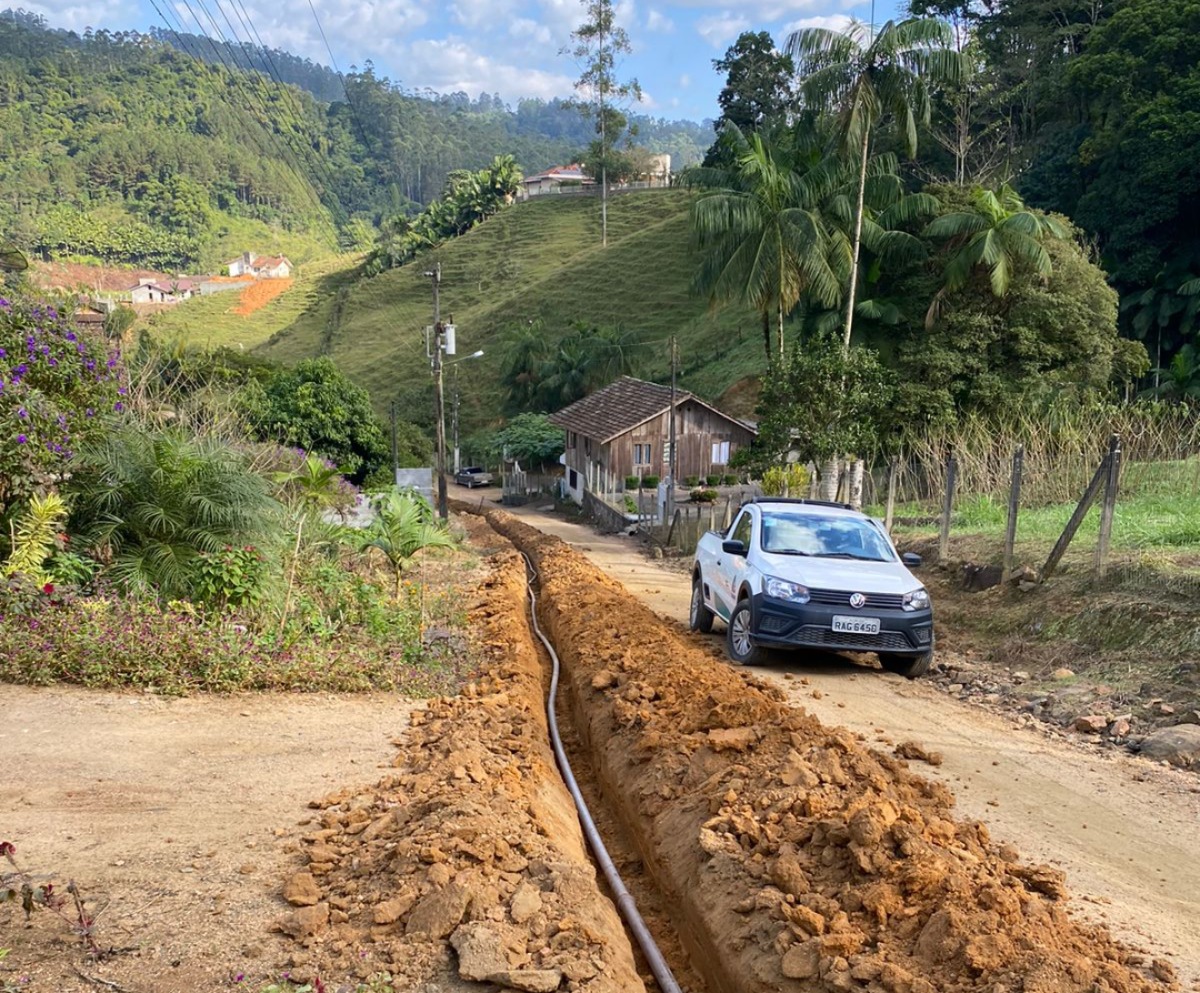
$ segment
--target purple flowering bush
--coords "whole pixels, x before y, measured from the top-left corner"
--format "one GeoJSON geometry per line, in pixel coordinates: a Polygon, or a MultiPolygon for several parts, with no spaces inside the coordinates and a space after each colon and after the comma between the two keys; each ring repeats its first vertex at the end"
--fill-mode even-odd
{"type": "Polygon", "coordinates": [[[103,434],[106,420],[124,412],[126,387],[124,368],[119,355],[101,335],[76,329],[70,320],[50,305],[0,298],[0,518],[14,505],[62,480],[69,472],[69,464],[80,445],[103,434]]]}

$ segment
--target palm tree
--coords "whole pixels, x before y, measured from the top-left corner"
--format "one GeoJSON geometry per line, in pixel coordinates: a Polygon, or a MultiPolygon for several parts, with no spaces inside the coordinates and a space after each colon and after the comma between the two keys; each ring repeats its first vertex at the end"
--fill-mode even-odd
{"type": "Polygon", "coordinates": [[[396,599],[400,596],[403,571],[412,557],[423,548],[436,547],[454,547],[454,540],[434,515],[431,507],[420,497],[392,490],[382,499],[377,508],[377,516],[365,533],[362,549],[376,548],[383,553],[394,570],[396,599]]]}
{"type": "Polygon", "coordinates": [[[936,319],[945,296],[965,286],[979,268],[987,268],[992,294],[1002,298],[1009,290],[1014,270],[1018,265],[1028,265],[1044,278],[1052,274],[1051,258],[1043,243],[1047,237],[1062,239],[1069,236],[1069,230],[1057,220],[1028,210],[1021,198],[1010,186],[1003,184],[997,192],[979,187],[971,193],[972,211],[946,214],[933,220],[925,229],[925,236],[947,240],[954,252],[945,269],[945,283],[932,302],[926,317],[926,325],[931,326],[936,319]]]}
{"type": "Polygon", "coordinates": [[[829,262],[827,234],[818,206],[835,182],[837,167],[811,150],[792,148],[772,142],[758,133],[746,136],[734,125],[727,125],[725,133],[735,148],[734,165],[729,168],[695,168],[684,174],[684,185],[705,190],[692,207],[692,227],[704,255],[693,286],[717,305],[740,299],[760,313],[767,356],[772,357],[770,334],[773,317],[778,319],[778,353],[784,354],[784,320],[805,293],[832,307],[838,298],[839,284],[829,262]]]}
{"type": "Polygon", "coordinates": [[[811,105],[831,108],[838,117],[841,152],[857,157],[858,185],[850,259],[849,287],[845,302],[844,350],[849,348],[856,297],[871,135],[888,113],[896,119],[908,154],[916,154],[918,123],[929,124],[930,100],[928,84],[957,81],[961,74],[961,55],[952,48],[953,36],[948,24],[933,18],[911,18],[900,22],[888,21],[873,38],[869,27],[855,20],[844,34],[822,28],[807,28],[789,35],[786,52],[812,71],[803,81],[802,94],[811,105]]]}

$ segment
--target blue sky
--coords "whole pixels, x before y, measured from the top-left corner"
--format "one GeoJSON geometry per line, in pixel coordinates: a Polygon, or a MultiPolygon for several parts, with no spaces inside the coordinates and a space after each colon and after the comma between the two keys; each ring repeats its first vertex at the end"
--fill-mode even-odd
{"type": "MultiPolygon", "coordinates": [[[[379,72],[413,89],[498,93],[510,103],[523,96],[570,96],[578,69],[568,56],[559,54],[584,14],[579,0],[458,0],[432,4],[425,0],[312,0],[336,59],[343,70],[371,59],[379,72]]],[[[841,27],[852,17],[868,20],[871,3],[858,0],[618,0],[618,20],[628,31],[634,51],[618,69],[622,77],[637,76],[646,95],[642,111],[661,117],[700,119],[717,116],[716,96],[723,81],[711,66],[743,30],[769,30],[780,45],[792,29],[814,25],[841,27]]],[[[146,30],[163,24],[149,0],[27,0],[17,5],[43,14],[53,26],[83,31],[85,27],[146,30]]],[[[286,4],[240,0],[265,42],[328,65],[329,58],[306,0],[286,4]]],[[[159,5],[174,10],[187,28],[199,30],[183,0],[159,0],[159,5]]],[[[226,24],[214,7],[222,2],[232,24],[239,25],[233,0],[205,0],[217,23],[226,24]]],[[[877,0],[876,20],[895,15],[897,0],[877,0]]],[[[204,19],[199,0],[191,0],[191,9],[204,19]]]]}

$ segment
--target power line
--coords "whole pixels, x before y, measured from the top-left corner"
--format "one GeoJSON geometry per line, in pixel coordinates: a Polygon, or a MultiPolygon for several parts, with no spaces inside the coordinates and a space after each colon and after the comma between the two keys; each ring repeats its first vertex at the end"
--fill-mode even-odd
{"type": "MultiPolygon", "coordinates": [[[[336,243],[337,235],[336,228],[321,214],[325,208],[312,186],[312,179],[292,156],[280,138],[264,121],[269,121],[272,117],[261,100],[258,108],[262,111],[263,121],[256,121],[269,143],[275,145],[275,153],[293,169],[299,178],[305,181],[309,196],[316,208],[319,222],[328,228],[336,243]]],[[[242,80],[242,73],[235,64],[232,68],[188,0],[182,0],[184,6],[191,15],[219,65],[229,74],[232,85],[238,90],[253,117],[254,103],[247,95],[242,80]]],[[[197,0],[224,43],[229,46],[202,0],[197,0]]],[[[264,147],[260,150],[268,156],[272,153],[264,147]]]]}
{"type": "MultiPolygon", "coordinates": [[[[253,66],[241,38],[225,10],[221,0],[214,0],[237,45],[226,42],[229,47],[241,51],[250,76],[249,85],[253,88],[254,81],[262,79],[262,73],[253,66]]],[[[331,208],[340,218],[344,218],[344,212],[333,191],[336,187],[336,180],[327,164],[318,155],[314,160],[317,169],[321,174],[321,179],[335,206],[331,208]]],[[[275,80],[280,88],[281,99],[286,98],[294,120],[297,124],[302,121],[303,116],[293,97],[290,87],[280,77],[275,80]]],[[[307,163],[313,151],[299,136],[283,131],[283,137],[296,151],[296,144],[300,143],[305,150],[297,152],[307,163]]],[[[266,107],[266,97],[260,94],[261,101],[265,114],[269,117],[269,112],[266,107]]],[[[204,5],[204,0],[197,0],[211,21],[212,19],[204,5]]],[[[248,30],[245,46],[251,46],[248,30]]],[[[239,21],[243,20],[239,14],[239,21]]]]}

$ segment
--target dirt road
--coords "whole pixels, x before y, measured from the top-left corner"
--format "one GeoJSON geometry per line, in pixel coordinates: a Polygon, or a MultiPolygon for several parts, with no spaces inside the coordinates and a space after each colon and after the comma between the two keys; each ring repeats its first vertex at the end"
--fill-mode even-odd
{"type": "MultiPolygon", "coordinates": [[[[282,912],[278,894],[299,820],[310,820],[309,801],[338,785],[373,782],[395,754],[389,741],[404,731],[414,702],[392,695],[259,695],[178,699],[98,692],[62,686],[44,689],[0,685],[0,795],[6,800],[0,818],[0,839],[15,843],[19,862],[29,871],[78,880],[90,905],[101,907],[96,937],[107,947],[137,946],[139,950],[93,970],[124,988],[170,993],[221,988],[239,976],[265,981],[286,949],[264,926],[282,912]]],[[[73,975],[67,928],[48,914],[37,914],[32,931],[16,927],[1,940],[32,989],[81,990],[97,988],[73,975]]]]}
{"type": "MultiPolygon", "coordinates": [[[[928,683],[910,682],[840,656],[788,657],[752,672],[781,686],[793,702],[827,723],[844,725],[881,749],[911,739],[943,754],[944,764],[920,769],[952,786],[962,815],[986,822],[995,840],[1016,845],[1029,859],[1046,861],[1065,870],[1070,888],[1092,919],[1105,923],[1130,944],[1172,959],[1185,982],[1200,987],[1200,812],[1200,785],[1194,776],[1150,764],[1114,750],[1101,751],[1087,743],[1056,740],[1007,716],[949,698],[928,683]]],[[[660,614],[682,623],[687,619],[689,576],[646,559],[632,539],[602,535],[532,507],[516,508],[522,520],[567,541],[660,614]]],[[[712,648],[715,666],[724,664],[723,639],[715,634],[697,638],[712,648]]]]}

